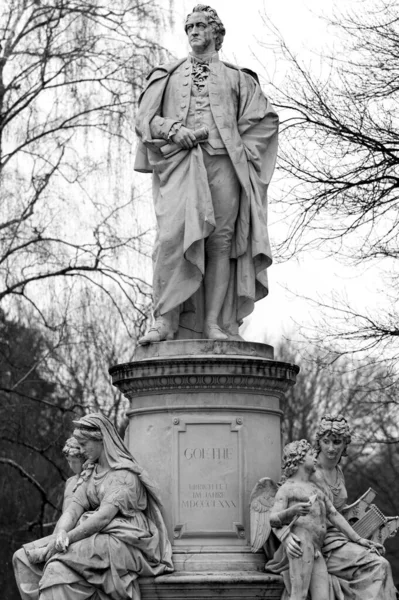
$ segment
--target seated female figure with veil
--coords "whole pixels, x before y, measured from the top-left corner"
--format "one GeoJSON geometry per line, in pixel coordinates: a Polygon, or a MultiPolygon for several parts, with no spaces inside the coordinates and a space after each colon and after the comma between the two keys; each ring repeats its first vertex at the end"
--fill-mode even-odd
{"type": "MultiPolygon", "coordinates": [[[[93,413],[74,422],[76,427],[73,435],[78,441],[87,461],[69,505],[57,523],[55,534],[47,544],[44,555],[45,564],[37,595],[27,594],[19,587],[22,599],[41,600],[140,600],[138,576],[154,576],[173,571],[171,547],[161,513],[157,488],[127,449],[111,422],[100,413],[93,413]]],[[[18,566],[18,556],[14,562],[18,566]]],[[[18,567],[16,573],[18,583],[18,567]]]]}
{"type": "MultiPolygon", "coordinates": [[[[48,541],[55,536],[48,536],[40,543],[35,542],[26,545],[15,553],[13,561],[14,568],[18,586],[21,596],[24,600],[28,598],[35,599],[39,597],[39,584],[43,575],[44,563],[44,558],[48,541]]],[[[70,437],[66,441],[62,451],[65,456],[73,475],[67,479],[64,489],[62,507],[62,512],[64,512],[70,504],[82,470],[85,459],[82,453],[78,442],[74,437],[70,437]]]]}

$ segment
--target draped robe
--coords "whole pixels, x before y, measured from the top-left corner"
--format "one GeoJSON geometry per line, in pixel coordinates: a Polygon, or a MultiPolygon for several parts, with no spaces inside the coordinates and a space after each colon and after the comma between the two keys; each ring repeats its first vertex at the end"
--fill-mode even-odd
{"type": "MultiPolygon", "coordinates": [[[[153,173],[153,192],[157,226],[157,234],[153,256],[154,277],[153,284],[155,318],[175,309],[181,326],[197,334],[202,332],[203,316],[203,282],[205,271],[205,240],[215,227],[213,206],[200,144],[190,150],[182,150],[166,160],[155,145],[151,132],[151,121],[156,114],[165,117],[165,127],[172,122],[186,122],[188,109],[180,94],[187,94],[187,87],[183,88],[180,73],[183,67],[187,69],[188,60],[181,60],[176,63],[157,68],[149,76],[147,86],[141,97],[136,126],[140,141],[134,170],[153,173]],[[179,112],[181,106],[186,106],[184,113],[179,112]]],[[[233,335],[238,333],[238,327],[244,317],[253,312],[254,302],[266,296],[268,289],[266,270],[272,262],[267,225],[267,191],[276,162],[278,130],[278,118],[272,106],[262,92],[255,74],[220,61],[210,64],[209,87],[210,109],[241,186],[239,210],[231,250],[231,268],[229,286],[219,320],[220,326],[233,335]]]]}
{"type": "MultiPolygon", "coordinates": [[[[86,427],[100,429],[109,470],[97,474],[95,464],[85,464],[70,501],[82,507],[84,512],[75,527],[85,522],[102,505],[111,505],[118,508],[116,515],[100,530],[70,544],[65,552],[57,552],[45,563],[30,566],[22,555],[23,549],[14,554],[14,567],[22,600],[133,600],[140,600],[140,592],[137,580],[139,576],[156,576],[173,571],[172,552],[161,510],[159,491],[144,469],[139,466],[122,441],[110,421],[100,413],[93,413],[78,420],[86,427]]],[[[32,544],[23,547],[29,549],[32,544]]]]}

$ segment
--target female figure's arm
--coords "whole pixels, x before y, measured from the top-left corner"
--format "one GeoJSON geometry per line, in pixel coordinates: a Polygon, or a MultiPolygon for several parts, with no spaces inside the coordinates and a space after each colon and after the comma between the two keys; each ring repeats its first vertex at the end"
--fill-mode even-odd
{"type": "Polygon", "coordinates": [[[385,550],[382,544],[376,543],[361,537],[351,526],[346,520],[334,507],[328,498],[325,499],[328,518],[332,524],[348,537],[348,539],[354,543],[356,543],[378,553],[384,553],[385,550]]]}
{"type": "MultiPolygon", "coordinates": [[[[100,505],[98,510],[87,518],[83,523],[76,527],[70,529],[58,527],[57,545],[56,546],[61,551],[65,551],[69,544],[91,536],[106,527],[116,515],[118,511],[118,507],[108,504],[100,505]]],[[[65,521],[65,525],[69,527],[69,522],[65,521]]]]}
{"type": "Polygon", "coordinates": [[[58,551],[65,551],[69,544],[67,532],[71,531],[76,525],[78,521],[85,509],[78,503],[73,500],[66,510],[61,516],[56,525],[54,532],[55,538],[48,543],[45,558],[46,561],[58,551]]]}
{"type": "Polygon", "coordinates": [[[54,533],[58,533],[60,530],[69,531],[74,528],[79,519],[82,515],[85,509],[78,502],[72,501],[68,507],[59,519],[55,528],[54,533]]]}
{"type": "MultiPolygon", "coordinates": [[[[58,534],[56,548],[60,551],[66,551],[69,544],[74,543],[90,536],[100,531],[109,524],[119,511],[123,513],[130,509],[137,509],[138,480],[137,476],[124,470],[119,470],[108,475],[106,480],[105,491],[100,500],[100,505],[94,513],[89,516],[80,524],[76,526],[77,520],[74,522],[73,527],[69,527],[71,521],[62,522],[58,528],[59,536],[58,534]],[[64,523],[67,527],[61,528],[64,523]]],[[[78,493],[81,504],[85,506],[85,489],[82,487],[78,493]]],[[[83,510],[89,510],[89,503],[83,510]]]]}

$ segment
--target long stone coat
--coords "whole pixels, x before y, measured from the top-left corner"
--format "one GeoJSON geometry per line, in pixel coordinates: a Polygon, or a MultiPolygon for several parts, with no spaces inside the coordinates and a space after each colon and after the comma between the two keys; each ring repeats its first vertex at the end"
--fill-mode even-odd
{"type": "MultiPolygon", "coordinates": [[[[158,316],[175,309],[181,325],[198,337],[202,330],[203,310],[203,294],[202,285],[205,269],[204,241],[215,227],[212,201],[200,144],[191,150],[183,150],[166,160],[153,143],[155,122],[156,137],[166,139],[173,122],[186,123],[192,82],[191,73],[191,57],[154,69],[149,75],[147,85],[141,97],[136,124],[136,129],[141,141],[136,157],[135,170],[153,173],[154,202],[158,229],[153,257],[154,265],[154,315],[158,316]]],[[[241,185],[239,210],[231,252],[232,264],[229,287],[218,324],[234,336],[243,318],[252,312],[255,302],[268,294],[266,269],[272,262],[267,226],[267,190],[276,163],[278,131],[278,117],[270,103],[264,95],[254,73],[217,60],[211,61],[208,88],[212,115],[241,185]]]]}

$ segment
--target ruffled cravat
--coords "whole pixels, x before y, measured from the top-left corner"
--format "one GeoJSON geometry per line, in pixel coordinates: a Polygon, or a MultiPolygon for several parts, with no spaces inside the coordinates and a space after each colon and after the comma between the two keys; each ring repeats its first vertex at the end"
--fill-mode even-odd
{"type": "Polygon", "coordinates": [[[205,88],[206,82],[210,73],[209,60],[200,61],[197,59],[192,61],[192,78],[193,84],[197,89],[200,93],[205,88]]]}

